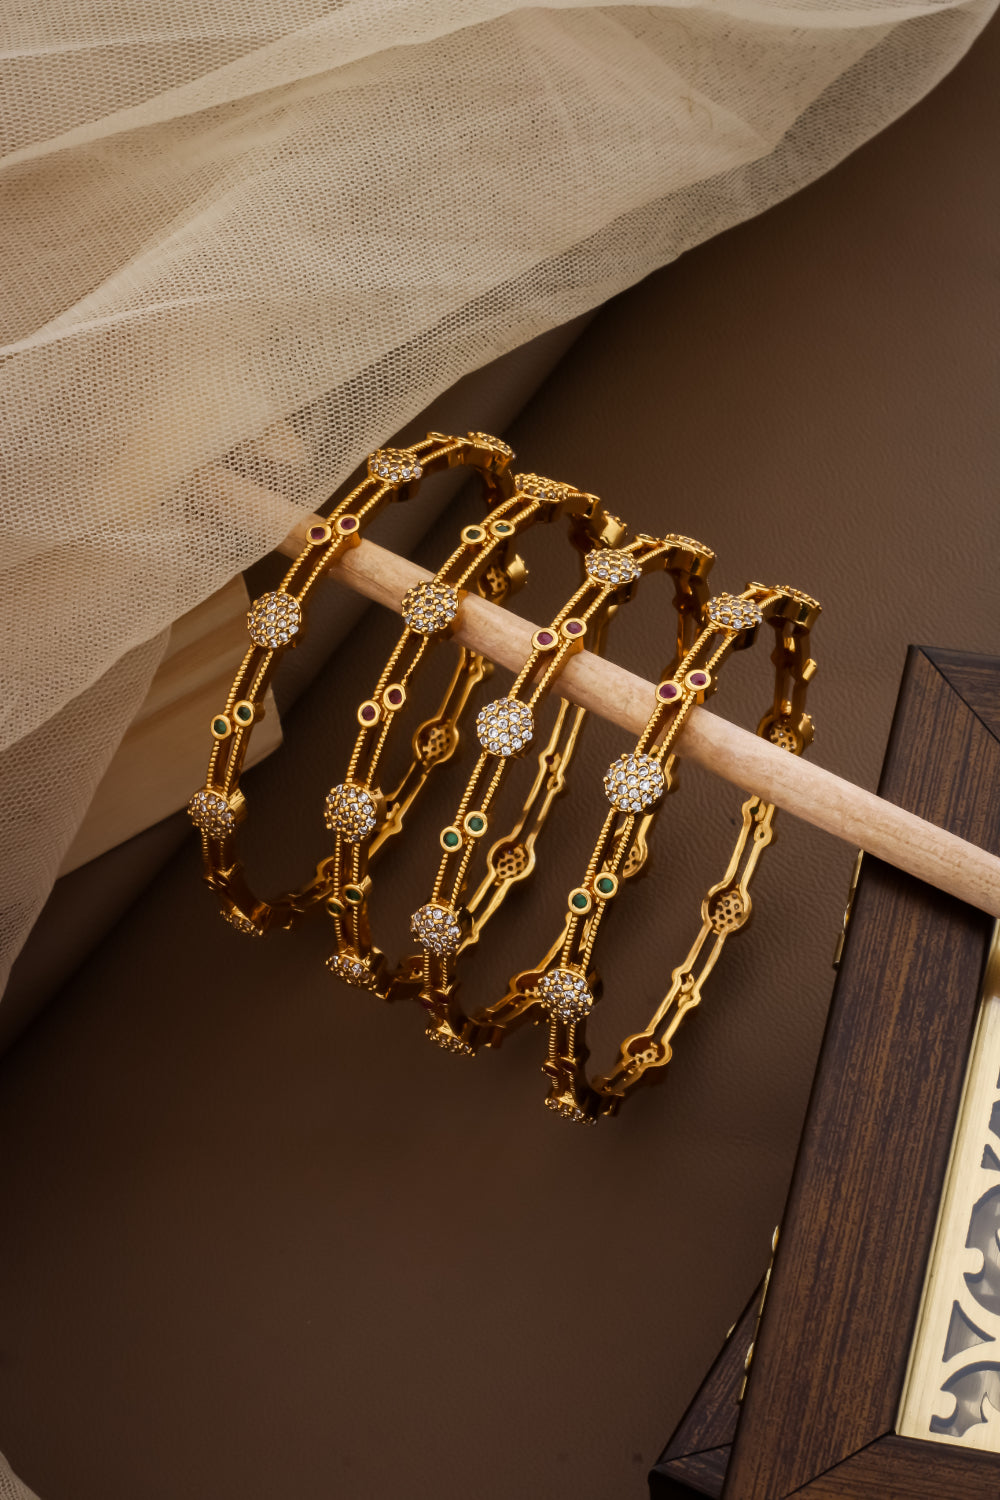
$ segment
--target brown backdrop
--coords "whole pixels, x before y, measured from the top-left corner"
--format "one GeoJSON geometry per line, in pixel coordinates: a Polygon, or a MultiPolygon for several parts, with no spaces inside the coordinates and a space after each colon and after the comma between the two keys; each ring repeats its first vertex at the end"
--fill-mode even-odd
{"type": "MultiPolygon", "coordinates": [[[[541,1496],[610,1500],[643,1494],[646,1470],[762,1270],[781,1207],[819,1036],[852,853],[788,819],[759,877],[754,929],[729,947],[703,1010],[684,1030],[668,1083],[630,1103],[619,1121],[581,1132],[547,1115],[534,1033],[470,1064],[428,1047],[417,1014],[334,986],[321,965],[331,939],[322,922],[257,945],[238,939],[214,914],[191,839],[6,1057],[0,1069],[2,1248],[0,1252],[0,1447],[44,1500],[215,1500],[271,1493],[300,1500],[541,1496]]],[[[997,25],[949,80],[906,119],[792,202],[704,247],[605,308],[508,433],[524,466],[591,487],[638,526],[689,531],[717,548],[717,588],[760,576],[800,584],[828,606],[817,635],[816,760],[868,786],[875,783],[907,641],[998,651],[996,445],[997,25]]],[[[657,836],[655,870],[608,929],[598,1045],[644,1013],[696,926],[699,891],[721,875],[739,795],[687,772],[657,836]]],[[[354,714],[394,635],[392,621],[371,612],[287,719],[287,747],[251,775],[254,858],[277,881],[320,851],[319,796],[342,772],[354,714]]],[[[557,808],[543,869],[475,964],[481,995],[543,953],[601,813],[597,777],[622,738],[595,724],[575,769],[576,795],[557,808]]],[[[378,880],[385,947],[398,953],[408,911],[426,897],[437,829],[451,817],[455,782],[437,788],[378,880]]],[[[611,654],[651,673],[666,654],[657,631],[667,598],[651,582],[621,620],[611,654]]],[[[570,581],[566,549],[552,534],[530,540],[536,576],[517,606],[540,619],[570,581]]],[[[767,698],[764,656],[731,664],[716,707],[748,724],[767,698]]],[[[418,553],[433,563],[476,502],[463,496],[418,553]]]]}

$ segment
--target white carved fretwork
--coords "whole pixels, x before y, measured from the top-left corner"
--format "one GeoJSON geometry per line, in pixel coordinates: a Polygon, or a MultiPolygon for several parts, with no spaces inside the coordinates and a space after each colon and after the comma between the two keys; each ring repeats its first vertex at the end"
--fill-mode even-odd
{"type": "Polygon", "coordinates": [[[904,1436],[1000,1453],[1000,928],[998,924],[986,968],[981,1005],[900,1408],[897,1431],[904,1436]]]}

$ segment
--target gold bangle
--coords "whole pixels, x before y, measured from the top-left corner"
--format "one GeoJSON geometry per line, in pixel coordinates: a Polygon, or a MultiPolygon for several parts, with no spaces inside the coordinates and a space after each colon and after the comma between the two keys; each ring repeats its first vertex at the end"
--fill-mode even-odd
{"type": "MultiPolygon", "coordinates": [[[[384,956],[373,944],[369,917],[370,867],[377,853],[402,830],[407,812],[432,769],[450,759],[459,743],[459,725],[474,687],[490,670],[482,656],[464,649],[437,712],[418,726],[413,738],[414,759],[394,791],[385,797],[376,782],[392,727],[410,694],[418,668],[435,642],[451,635],[458,624],[463,599],[471,589],[499,604],[528,577],[522,560],[511,551],[518,537],[535,521],[548,521],[565,511],[577,518],[592,510],[594,497],[563,487],[542,484],[535,476],[515,476],[513,496],[494,505],[483,523],[463,527],[458,546],[432,580],[409,590],[402,602],[403,630],[372,693],[357,709],[359,730],[344,780],[330,789],[325,800],[324,822],[335,835],[334,854],[324,863],[331,880],[326,909],[335,920],[337,945],[326,966],[345,983],[388,996],[392,982],[386,975],[384,956]]],[[[602,511],[598,525],[608,524],[602,511]]]]}
{"type": "Polygon", "coordinates": [[[322,519],[309,528],[305,546],[286,573],[278,589],[255,600],[246,618],[252,644],[239,668],[223,710],[212,719],[210,729],[214,741],[205,785],[191,799],[187,811],[201,835],[205,881],[218,893],[223,917],[241,933],[258,936],[275,927],[286,927],[328,893],[331,878],[322,859],[312,879],[303,886],[269,900],[258,897],[249,886],[237,850],[237,828],[248,812],[239,781],[254,723],[262,717],[264,696],[284,649],[295,645],[303,627],[305,603],[320,576],[347,550],[357,545],[366,526],[390,502],[414,498],[427,474],[458,466],[470,467],[480,472],[490,502],[499,502],[513,492],[509,467],[513,452],[503,441],[478,432],[463,438],[433,432],[407,449],[380,449],[368,456],[366,477],[342,498],[335,496],[318,512],[322,519]]]}
{"type": "MultiPolygon", "coordinates": [[[[605,629],[618,604],[630,598],[640,577],[656,568],[673,575],[678,607],[680,652],[686,651],[700,614],[705,592],[704,580],[714,558],[710,550],[686,537],[655,538],[644,533],[630,542],[608,548],[593,544],[584,558],[585,579],[549,626],[534,633],[532,651],[507,695],[482,708],[476,723],[481,752],[452,822],[441,834],[442,854],[431,898],[412,915],[411,929],[424,951],[410,960],[407,976],[419,984],[419,998],[428,1012],[427,1036],[446,1049],[468,1055],[474,1050],[467,1039],[468,1021],[457,1000],[455,966],[460,953],[476,943],[498,902],[485,900],[493,883],[489,875],[463,907],[461,900],[474,850],[489,828],[490,809],[510,761],[527,753],[535,734],[534,711],[571,655],[580,650],[588,633],[593,650],[602,650],[605,629]]],[[[582,723],[583,713],[576,709],[567,741],[554,752],[552,740],[539,757],[539,772],[529,800],[542,796],[545,811],[565,785],[566,768],[582,723]]],[[[536,817],[519,869],[507,874],[503,889],[532,871],[538,824],[536,817]]],[[[556,735],[561,734],[569,707],[564,703],[557,718],[556,735]]],[[[507,847],[502,839],[491,850],[499,873],[497,853],[507,847]]]]}
{"type": "MultiPolygon", "coordinates": [[[[513,497],[493,506],[484,524],[464,527],[458,546],[432,581],[412,589],[403,599],[404,629],[372,694],[357,710],[360,728],[345,780],[331,789],[326,798],[326,823],[336,837],[334,854],[325,864],[332,881],[326,907],[335,920],[337,945],[326,966],[349,985],[371,989],[385,999],[413,988],[407,977],[388,976],[383,954],[373,945],[369,912],[371,890],[370,863],[387,840],[399,832],[417,786],[427,774],[421,747],[428,743],[435,751],[435,765],[449,758],[458,744],[458,721],[468,702],[472,686],[487,674],[482,657],[465,652],[436,715],[419,727],[413,740],[417,756],[394,793],[385,798],[375,783],[395,713],[406,698],[416,670],[432,641],[452,633],[459,622],[462,600],[471,585],[498,602],[527,578],[521,558],[509,556],[514,541],[533,524],[567,517],[574,541],[618,541],[624,531],[619,521],[606,513],[596,496],[530,473],[515,476],[513,497]]],[[[476,838],[486,831],[486,817],[473,812],[465,820],[465,832],[476,838]]],[[[495,910],[512,882],[509,878],[494,898],[489,911],[495,910]]],[[[546,814],[551,797],[538,810],[538,827],[546,814]]]]}
{"type": "Polygon", "coordinates": [[[707,603],[703,633],[676,672],[657,685],[654,708],[632,754],[619,756],[604,777],[605,794],[611,804],[582,883],[570,893],[563,933],[539,968],[516,975],[505,998],[481,1014],[468,1042],[498,1046],[503,1034],[540,1008],[547,1012],[548,1056],[542,1068],[551,1081],[546,1105],[562,1117],[587,1124],[617,1112],[624,1097],[641,1082],[659,1078],[671,1055],[671,1041],[685,1014],[701,1002],[702,988],[729,935],[745,926],[751,911],[749,883],[763,850],[773,838],[774,806],[752,796],[743,803],[741,829],[724,878],[710,889],[701,906],[702,927],[684,960],[673,972],[670,989],[645,1030],[625,1039],[610,1074],[587,1081],[586,1023],[602,988],[592,957],[603,915],[624,881],[642,867],[646,838],[673,783],[675,756],[669,752],[694,705],[715,691],[717,670],[731,651],[751,645],[759,625],[766,620],[776,632],[774,702],[756,731],[789,752],[800,755],[812,739],[812,722],[805,710],[806,690],[817,668],[809,653],[810,631],[821,609],[818,603],[795,589],[753,583],[740,596],[720,595],[707,603]]]}

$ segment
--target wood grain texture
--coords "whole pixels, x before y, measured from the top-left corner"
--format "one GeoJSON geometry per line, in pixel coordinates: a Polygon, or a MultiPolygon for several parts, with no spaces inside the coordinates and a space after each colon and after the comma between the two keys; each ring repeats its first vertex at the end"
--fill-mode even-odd
{"type": "MultiPolygon", "coordinates": [[[[723,1494],[727,1500],[777,1500],[812,1484],[893,1430],[967,1060],[990,924],[981,914],[874,860],[865,860],[789,1196],[762,1326],[723,1494]]],[[[910,649],[880,789],[882,795],[992,849],[1000,848],[1000,742],[925,651],[910,649]]],[[[843,1491],[889,1498],[898,1492],[890,1487],[843,1491]]],[[[940,1499],[966,1491],[937,1489],[940,1499]]],[[[1000,682],[1000,660],[988,668],[1000,682]]]]}
{"type": "Polygon", "coordinates": [[[715,1500],[720,1496],[739,1415],[738,1397],[742,1385],[747,1352],[754,1335],[762,1288],[758,1287],[741,1316],[649,1476],[651,1500],[685,1493],[671,1486],[686,1485],[688,1493],[708,1496],[715,1500]]]}
{"type": "Polygon", "coordinates": [[[651,1500],[706,1500],[719,1500],[731,1452],[730,1446],[726,1446],[688,1455],[672,1462],[663,1469],[654,1469],[649,1476],[649,1489],[651,1500]]]}
{"type": "Polygon", "coordinates": [[[963,700],[996,738],[1000,739],[1000,678],[995,669],[995,660],[990,657],[936,648],[923,648],[928,659],[942,674],[963,700]]]}
{"type": "Polygon", "coordinates": [[[1000,1490],[996,1456],[888,1435],[815,1479],[796,1493],[809,1500],[995,1500],[1000,1490]]]}

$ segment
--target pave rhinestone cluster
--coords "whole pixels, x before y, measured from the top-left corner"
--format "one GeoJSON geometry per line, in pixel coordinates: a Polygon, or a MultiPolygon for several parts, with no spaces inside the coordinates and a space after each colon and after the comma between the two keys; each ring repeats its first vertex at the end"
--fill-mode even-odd
{"type": "Polygon", "coordinates": [[[206,788],[198,791],[192,798],[187,809],[189,816],[196,827],[211,837],[221,838],[232,832],[235,827],[235,815],[226,797],[220,793],[206,788]]]}
{"type": "Polygon", "coordinates": [[[515,475],[515,487],[518,492],[534,499],[562,503],[567,499],[570,492],[569,486],[532,473],[515,475]]]}
{"type": "Polygon", "coordinates": [[[707,615],[712,624],[720,628],[732,630],[741,630],[753,628],[761,623],[763,617],[759,606],[752,600],[744,599],[727,593],[723,593],[710,599],[707,605],[707,615]]]}
{"type": "Polygon", "coordinates": [[[401,609],[402,617],[409,628],[424,635],[433,635],[446,629],[454,621],[459,605],[458,590],[434,581],[413,585],[403,596],[401,609]]]}
{"type": "Polygon", "coordinates": [[[583,976],[574,969],[560,967],[548,971],[538,983],[538,994],[545,1006],[553,1016],[566,1022],[576,1021],[588,1015],[593,1008],[594,997],[583,976]]]}
{"type": "Polygon", "coordinates": [[[613,548],[594,550],[586,555],[585,568],[591,578],[609,585],[619,585],[632,582],[640,577],[640,570],[630,553],[623,549],[613,548]]]}
{"type": "Polygon", "coordinates": [[[326,966],[337,978],[354,987],[372,989],[375,984],[375,977],[368,965],[363,960],[352,954],[343,955],[333,954],[326,961],[326,966]]]}
{"type": "Polygon", "coordinates": [[[374,830],[377,820],[376,806],[373,798],[365,789],[348,782],[335,785],[326,796],[324,807],[324,823],[329,830],[339,834],[348,843],[359,842],[374,830]]]}
{"type": "Polygon", "coordinates": [[[440,956],[456,953],[461,940],[461,928],[456,913],[449,907],[431,901],[421,907],[411,916],[410,931],[426,948],[440,956]]]}
{"type": "Polygon", "coordinates": [[[596,1125],[597,1121],[596,1117],[588,1114],[578,1106],[562,1098],[549,1096],[545,1100],[545,1106],[562,1118],[573,1122],[588,1125],[596,1125]]]}
{"type": "Polygon", "coordinates": [[[476,732],[483,749],[495,755],[507,757],[515,754],[532,741],[534,727],[532,714],[528,706],[515,699],[503,698],[489,703],[479,712],[476,722],[476,732]]]}
{"type": "Polygon", "coordinates": [[[472,1057],[474,1054],[473,1048],[461,1038],[448,1032],[430,1029],[425,1033],[429,1039],[444,1050],[459,1055],[472,1057]]]}
{"type": "Polygon", "coordinates": [[[368,470],[370,475],[393,483],[407,482],[422,477],[422,467],[408,451],[396,449],[382,449],[375,452],[368,458],[368,470]]]}
{"type": "Polygon", "coordinates": [[[264,931],[237,910],[223,910],[221,914],[226,922],[243,935],[262,937],[264,931]]]}
{"type": "Polygon", "coordinates": [[[817,600],[800,590],[790,586],[778,584],[774,586],[775,591],[788,596],[791,599],[812,609],[821,610],[821,605],[817,600]]]}
{"type": "Polygon", "coordinates": [[[473,441],[478,442],[509,460],[514,457],[514,450],[507,443],[493,435],[483,432],[475,431],[467,434],[473,441]]]}
{"type": "Polygon", "coordinates": [[[668,533],[661,539],[668,543],[681,546],[689,547],[706,557],[714,559],[715,555],[714,551],[698,540],[682,534],[668,533]]]}
{"type": "Polygon", "coordinates": [[[621,811],[632,813],[644,811],[653,806],[665,792],[665,781],[660,763],[653,757],[640,754],[623,754],[609,766],[604,779],[605,792],[611,804],[621,811]]]}
{"type": "Polygon", "coordinates": [[[301,610],[298,601],[292,596],[281,591],[264,593],[255,601],[247,616],[247,625],[250,636],[256,645],[273,649],[288,642],[297,632],[301,625],[301,610]]]}

